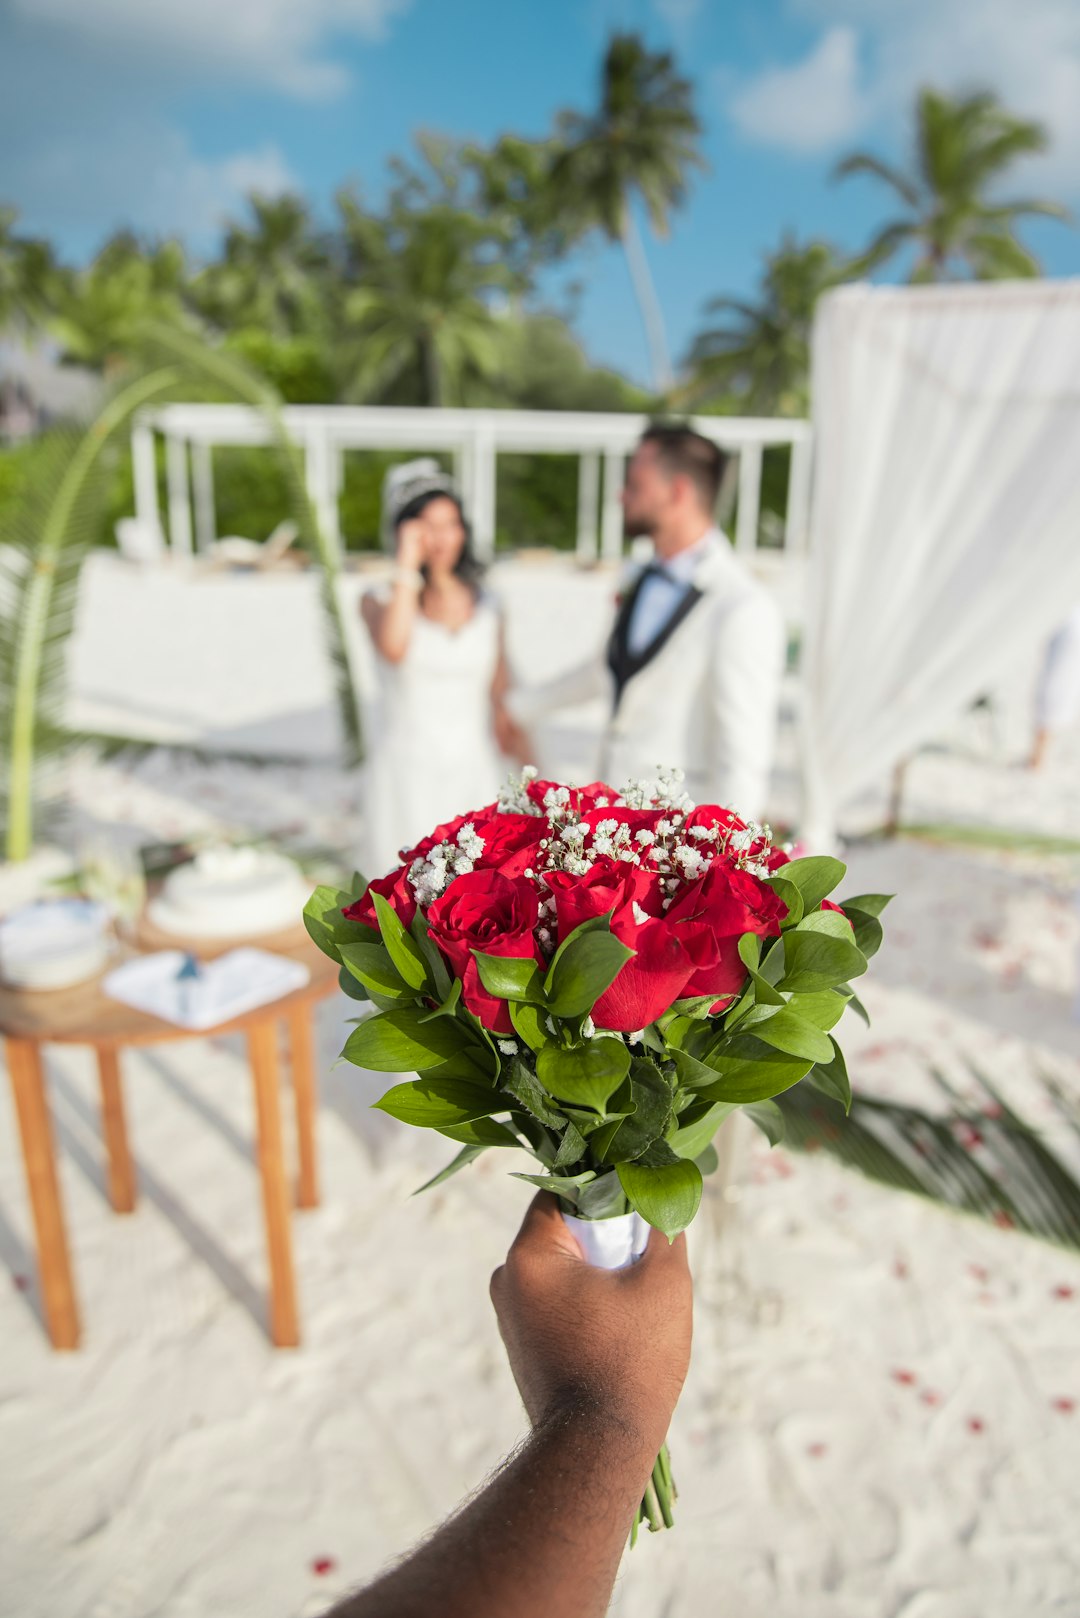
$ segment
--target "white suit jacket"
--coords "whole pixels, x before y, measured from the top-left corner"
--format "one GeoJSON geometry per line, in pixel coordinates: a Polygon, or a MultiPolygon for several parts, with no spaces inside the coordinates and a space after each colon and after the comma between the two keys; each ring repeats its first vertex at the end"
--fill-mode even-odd
{"type": "MultiPolygon", "coordinates": [[[[685,789],[696,803],[720,803],[756,820],[765,810],[774,749],[785,648],[782,618],[774,600],[739,561],[726,537],[716,528],[706,537],[693,576],[693,590],[699,593],[671,632],[656,637],[620,690],[609,662],[609,643],[584,664],[546,683],[513,691],[508,702],[513,715],[526,725],[553,711],[606,696],[612,713],[602,738],[598,775],[617,787],[631,779],[654,776],[658,766],[677,766],[685,772],[685,789]]],[[[641,568],[627,576],[625,592],[635,591],[641,568]]]]}

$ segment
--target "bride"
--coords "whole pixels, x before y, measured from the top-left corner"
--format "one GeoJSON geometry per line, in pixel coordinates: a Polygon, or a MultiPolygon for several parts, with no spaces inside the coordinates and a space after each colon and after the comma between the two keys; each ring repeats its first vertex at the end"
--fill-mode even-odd
{"type": "Polygon", "coordinates": [[[383,485],[384,522],[395,546],[395,565],[388,586],[364,594],[360,609],[376,653],[379,693],[378,714],[365,773],[363,871],[370,878],[384,874],[398,863],[398,853],[453,816],[493,801],[507,771],[506,757],[523,756],[526,741],[504,710],[503,697],[509,682],[499,604],[482,587],[482,572],[472,552],[468,527],[457,488],[434,460],[420,459],[392,469],[383,485]]]}

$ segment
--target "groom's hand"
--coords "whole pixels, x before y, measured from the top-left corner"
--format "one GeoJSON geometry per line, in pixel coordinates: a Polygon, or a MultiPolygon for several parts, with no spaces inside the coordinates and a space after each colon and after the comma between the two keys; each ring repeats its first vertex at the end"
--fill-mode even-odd
{"type": "Polygon", "coordinates": [[[605,1271],[587,1264],[551,1193],[536,1195],[504,1264],[492,1275],[491,1295],[513,1374],[534,1426],[563,1410],[586,1409],[618,1423],[653,1458],[663,1442],[688,1369],[692,1327],[692,1289],[683,1235],[672,1244],[654,1230],[643,1258],[625,1270],[605,1271]]]}

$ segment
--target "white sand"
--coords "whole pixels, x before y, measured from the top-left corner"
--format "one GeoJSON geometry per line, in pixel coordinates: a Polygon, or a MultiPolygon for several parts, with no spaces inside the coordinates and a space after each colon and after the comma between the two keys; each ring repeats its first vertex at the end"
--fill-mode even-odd
{"type": "MultiPolygon", "coordinates": [[[[486,1295],[488,1273],[503,1255],[527,1196],[495,1152],[433,1195],[408,1196],[454,1149],[369,1111],[379,1082],[332,1063],[349,1007],[331,1004],[321,1020],[323,1207],[294,1220],[305,1347],[275,1354],[263,1334],[265,1258],[252,1151],[252,1102],[242,1048],[233,1041],[195,1042],[128,1057],[127,1094],[142,1197],[136,1215],[120,1220],[105,1203],[93,1076],[84,1052],[56,1049],[48,1064],[87,1346],[73,1357],[49,1354],[39,1323],[26,1200],[8,1103],[0,1138],[0,1612],[21,1618],[202,1618],[315,1614],[414,1540],[484,1476],[523,1428],[486,1295]]],[[[646,1539],[627,1561],[613,1611],[636,1618],[745,1618],[1033,1618],[1079,1611],[1080,1403],[1080,1258],[869,1185],[825,1160],[772,1152],[746,1127],[728,1202],[713,1198],[693,1231],[696,1307],[695,1359],[671,1437],[682,1496],[676,1533],[646,1539]]],[[[897,888],[889,941],[866,992],[875,1027],[844,1029],[858,1085],[939,1106],[929,1060],[963,1083],[965,1058],[977,1061],[1064,1151],[1072,1150],[1046,1106],[1038,1075],[1050,1071],[1080,1094],[1080,1031],[1073,1015],[1080,930],[1075,863],[936,850],[907,843],[856,847],[847,890],[897,888]]],[[[305,637],[305,581],[227,579],[178,590],[96,561],[79,650],[78,703],[104,724],[140,712],[150,730],[171,713],[177,734],[276,733],[276,714],[309,715],[288,729],[318,755],[333,745],[325,676],[305,637]]],[[[177,764],[158,755],[131,769],[81,763],[72,774],[83,820],[116,818],[160,837],[219,826],[293,830],[299,841],[350,841],[356,788],[327,762],[268,771],[177,764]]],[[[1080,825],[1080,745],[1069,739],[1045,778],[1033,780],[1007,764],[1011,745],[964,724],[951,750],[925,755],[910,773],[919,814],[1073,831],[1080,825]]],[[[559,586],[538,570],[509,588],[540,656],[543,630],[519,605],[559,586]]],[[[610,583],[589,579],[562,657],[596,620],[610,583]]],[[[1006,706],[1010,737],[1022,733],[1022,705],[1006,706]]],[[[551,745],[570,756],[582,740],[568,731],[551,745]]]]}

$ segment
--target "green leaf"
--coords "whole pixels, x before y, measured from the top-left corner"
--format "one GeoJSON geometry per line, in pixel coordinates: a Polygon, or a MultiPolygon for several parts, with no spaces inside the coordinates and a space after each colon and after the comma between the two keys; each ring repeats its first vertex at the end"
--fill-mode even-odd
{"type": "Polygon", "coordinates": [[[482,1147],[507,1147],[520,1148],[522,1144],[510,1128],[490,1117],[485,1116],[448,1126],[438,1126],[439,1132],[451,1139],[464,1144],[482,1147]]]}
{"type": "Polygon", "coordinates": [[[868,1028],[871,1024],[870,1015],[857,995],[851,989],[847,983],[836,986],[837,992],[846,996],[846,1005],[857,1014],[868,1028]]]}
{"type": "Polygon", "coordinates": [[[655,1168],[636,1161],[617,1164],[618,1178],[630,1204],[648,1223],[671,1239],[690,1224],[699,1206],[702,1189],[701,1173],[696,1164],[686,1159],[676,1158],[655,1168]]]}
{"type": "Polygon", "coordinates": [[[582,1016],[591,1011],[598,1000],[615,979],[622,967],[635,953],[609,932],[595,930],[578,937],[572,936],[563,952],[553,959],[544,986],[552,1012],[558,1017],[567,1018],[582,1016]]]}
{"type": "Polygon", "coordinates": [[[538,1079],[525,1062],[517,1059],[511,1062],[502,1077],[503,1088],[508,1091],[542,1124],[558,1129],[564,1124],[564,1116],[551,1105],[550,1099],[538,1079]]]}
{"type": "Polygon", "coordinates": [[[416,991],[401,978],[382,942],[342,944],[339,948],[340,958],[345,969],[366,988],[374,991],[389,1000],[415,999],[416,991]]]}
{"type": "Polygon", "coordinates": [[[571,1201],[576,1205],[578,1201],[579,1188],[595,1179],[595,1170],[588,1169],[574,1176],[550,1175],[535,1175],[514,1171],[512,1176],[571,1201]]]}
{"type": "Polygon", "coordinates": [[[767,1137],[771,1146],[775,1146],[783,1140],[785,1131],[784,1126],[784,1116],[777,1104],[769,1099],[746,1105],[741,1109],[767,1137]]]}
{"type": "Polygon", "coordinates": [[[630,1072],[630,1099],[633,1105],[633,1113],[618,1124],[602,1147],[597,1139],[593,1147],[600,1159],[611,1164],[639,1157],[652,1143],[663,1135],[671,1116],[673,1098],[671,1088],[664,1076],[650,1061],[634,1060],[630,1072]]]}
{"type": "Polygon", "coordinates": [[[669,1145],[678,1156],[697,1160],[704,1149],[711,1143],[718,1129],[735,1109],[735,1104],[728,1102],[712,1102],[705,1113],[694,1122],[680,1127],[667,1137],[669,1145]]]}
{"type": "Polygon", "coordinates": [[[383,943],[399,975],[410,988],[418,991],[426,985],[428,977],[427,966],[418,948],[393,909],[381,895],[374,894],[374,904],[383,943]]]}
{"type": "Polygon", "coordinates": [[[452,977],[437,945],[430,936],[424,914],[418,907],[410,924],[409,933],[426,964],[436,997],[441,1001],[445,1001],[451,990],[452,977]]]}
{"type": "Polygon", "coordinates": [[[832,1043],[827,1034],[797,1014],[793,1006],[783,1006],[753,1026],[754,1037],[775,1049],[816,1062],[830,1060],[832,1043]]]}
{"type": "Polygon", "coordinates": [[[699,1090],[715,1083],[716,1073],[712,1067],[681,1050],[675,1049],[670,1053],[680,1085],[686,1089],[699,1090]]]}
{"type": "Polygon", "coordinates": [[[461,998],[462,986],[460,979],[455,979],[446,997],[440,1005],[425,1014],[421,1019],[422,1023],[427,1023],[439,1017],[454,1016],[461,998]]]}
{"type": "Polygon", "coordinates": [[[883,927],[876,917],[853,906],[849,911],[845,906],[845,913],[852,927],[855,943],[866,959],[872,958],[879,950],[883,941],[883,927]]]}
{"type": "Polygon", "coordinates": [[[833,1052],[832,1058],[827,1062],[819,1062],[812,1068],[807,1076],[807,1082],[823,1093],[842,1104],[846,1113],[850,1114],[852,1101],[851,1087],[842,1050],[834,1041],[830,1041],[833,1052]]]}
{"type": "Polygon", "coordinates": [[[703,1020],[708,1017],[711,1006],[716,1003],[718,996],[714,994],[703,995],[683,998],[674,1002],[671,1009],[682,1016],[696,1020],[703,1020]]]}
{"type": "Polygon", "coordinates": [[[547,1013],[534,1005],[511,1002],[509,1009],[512,1023],[518,1035],[535,1053],[552,1043],[553,1037],[547,1027],[547,1013]]]}
{"type": "Polygon", "coordinates": [[[424,1078],[392,1087],[374,1106],[402,1122],[419,1127],[429,1127],[442,1130],[489,1116],[493,1111],[503,1110],[505,1104],[497,1094],[478,1085],[472,1085],[460,1080],[424,1078]]]}
{"type": "Polygon", "coordinates": [[[590,918],[582,923],[569,934],[556,949],[549,967],[549,971],[557,965],[570,947],[581,938],[593,932],[609,932],[611,917],[614,912],[610,911],[603,915],[590,918]]]}
{"type": "Polygon", "coordinates": [[[318,948],[332,959],[341,960],[340,948],[342,944],[378,941],[378,933],[364,924],[346,919],[340,912],[355,901],[352,893],[321,885],[315,889],[304,908],[303,917],[306,930],[318,948]]]}
{"type": "Polygon", "coordinates": [[[780,925],[785,929],[796,924],[802,919],[805,909],[802,894],[794,882],[786,881],[783,876],[776,874],[766,879],[767,884],[788,907],[788,913],[780,925]]]}
{"type": "Polygon", "coordinates": [[[482,984],[489,993],[503,999],[532,1002],[539,1005],[543,1004],[542,983],[533,958],[495,956],[473,950],[482,984]]]}
{"type": "Polygon", "coordinates": [[[754,996],[756,1003],[764,1005],[784,1005],[784,996],[759,971],[761,951],[761,938],[754,934],[748,932],[740,938],[738,946],[739,956],[748,970],[750,979],[754,986],[754,996]]]}
{"type": "Polygon", "coordinates": [[[841,902],[845,913],[849,906],[859,910],[869,916],[878,917],[895,896],[890,894],[879,894],[870,893],[854,896],[841,902]]]}
{"type": "Polygon", "coordinates": [[[422,1008],[412,1006],[381,1013],[362,1022],[349,1037],[343,1053],[348,1060],[359,1066],[382,1072],[420,1072],[436,1067],[469,1048],[469,1035],[458,1022],[448,1019],[425,1022],[422,1008]]]}
{"type": "Polygon", "coordinates": [[[433,1188],[451,1177],[478,1157],[486,1148],[480,1145],[468,1145],[463,1148],[451,1161],[446,1167],[411,1194],[418,1195],[422,1192],[433,1188]]]}
{"type": "Polygon", "coordinates": [[[866,971],[866,960],[855,944],[850,927],[843,917],[833,912],[815,912],[784,935],[785,971],[779,983],[780,989],[797,992],[814,992],[844,983],[866,971]]]}
{"type": "Polygon", "coordinates": [[[704,1099],[739,1103],[754,1102],[768,1098],[785,1090],[805,1076],[813,1064],[812,1060],[775,1049],[752,1035],[738,1035],[727,1039],[709,1056],[709,1065],[719,1075],[712,1085],[700,1092],[704,1099]]]}
{"type": "Polygon", "coordinates": [[[701,1173],[703,1178],[716,1171],[719,1166],[719,1157],[714,1145],[710,1143],[706,1148],[693,1159],[701,1173]]]}
{"type": "Polygon", "coordinates": [[[339,969],[338,980],[340,989],[352,999],[365,1002],[369,1000],[369,994],[363,985],[359,983],[350,971],[344,965],[339,969]]]}
{"type": "Polygon", "coordinates": [[[585,1138],[572,1120],[567,1120],[553,1165],[553,1170],[558,1171],[580,1162],[586,1155],[588,1149],[585,1138]]]}
{"type": "Polygon", "coordinates": [[[555,1097],[602,1113],[608,1100],[626,1077],[630,1064],[630,1051],[621,1041],[611,1038],[597,1038],[568,1049],[552,1045],[542,1050],[537,1056],[537,1074],[544,1087],[555,1097]]]}
{"type": "Polygon", "coordinates": [[[815,910],[820,904],[836,887],[846,874],[847,867],[844,863],[830,856],[811,856],[791,861],[779,868],[778,874],[782,881],[794,884],[800,892],[803,902],[804,916],[815,910]]]}
{"type": "Polygon", "coordinates": [[[580,1189],[577,1202],[577,1211],[580,1217],[591,1219],[600,1219],[617,1216],[627,1212],[626,1197],[616,1172],[612,1170],[598,1176],[580,1189]]]}
{"type": "Polygon", "coordinates": [[[788,1003],[791,1011],[817,1028],[827,1032],[839,1022],[848,1002],[848,996],[835,988],[811,993],[793,995],[788,1003]]]}

